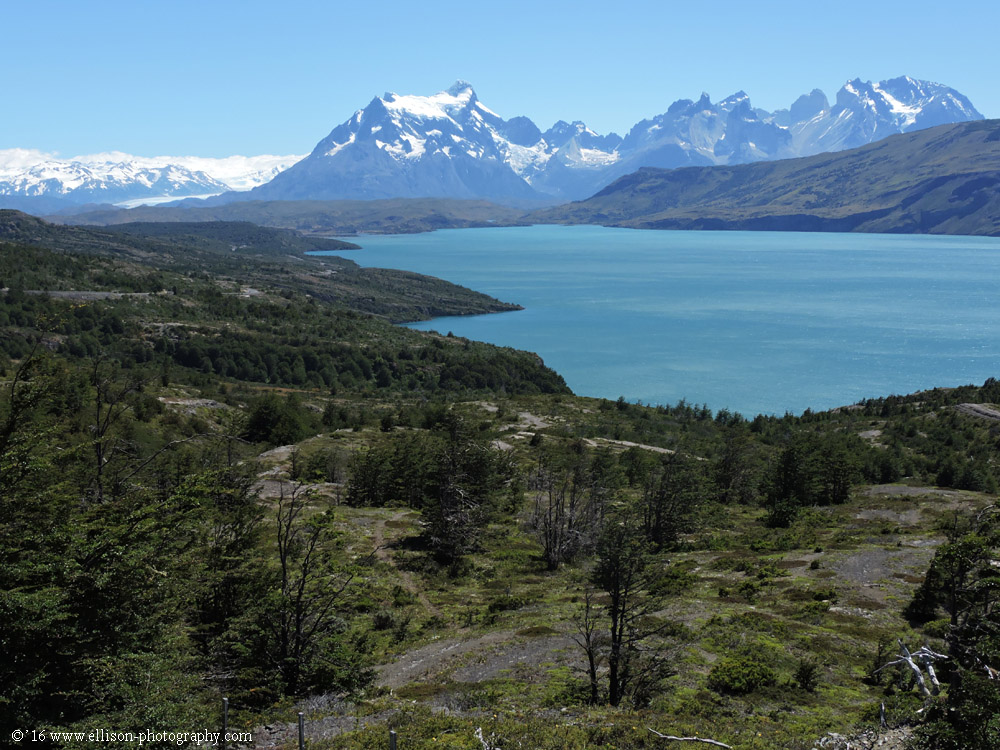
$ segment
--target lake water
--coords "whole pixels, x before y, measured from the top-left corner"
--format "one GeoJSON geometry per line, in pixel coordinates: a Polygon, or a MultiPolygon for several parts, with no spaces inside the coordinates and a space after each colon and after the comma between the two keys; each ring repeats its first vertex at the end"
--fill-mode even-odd
{"type": "Polygon", "coordinates": [[[868,397],[981,381],[1000,374],[1000,327],[996,308],[1000,299],[1000,240],[992,238],[812,233],[646,231],[585,226],[540,226],[532,227],[449,230],[417,235],[365,236],[358,240],[364,250],[340,253],[366,266],[399,268],[437,276],[524,306],[523,312],[443,318],[411,326],[538,352],[577,394],[658,404],[687,401],[749,414],[826,409],[868,397]]]}

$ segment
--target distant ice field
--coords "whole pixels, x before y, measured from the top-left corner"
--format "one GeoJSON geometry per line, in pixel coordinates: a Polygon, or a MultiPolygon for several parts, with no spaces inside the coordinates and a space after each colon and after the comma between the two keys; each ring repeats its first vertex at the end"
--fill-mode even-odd
{"type": "Polygon", "coordinates": [[[972,237],[806,233],[648,231],[597,227],[536,226],[532,227],[449,230],[417,235],[365,236],[358,240],[364,250],[342,254],[364,265],[405,269],[440,277],[524,306],[523,312],[438,319],[412,326],[537,352],[578,394],[656,404],[686,401],[753,415],[825,409],[872,397],[983,381],[1000,373],[1000,239],[972,237]]]}

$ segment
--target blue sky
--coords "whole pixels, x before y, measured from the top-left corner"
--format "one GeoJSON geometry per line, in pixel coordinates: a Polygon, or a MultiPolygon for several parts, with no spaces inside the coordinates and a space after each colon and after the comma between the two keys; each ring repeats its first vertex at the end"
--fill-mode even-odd
{"type": "Polygon", "coordinates": [[[384,91],[431,95],[460,78],[472,82],[484,104],[505,117],[527,115],[544,129],[558,119],[582,120],[599,132],[624,132],[638,120],[663,112],[673,100],[709,93],[715,101],[743,88],[756,106],[771,109],[788,106],[798,95],[819,87],[830,97],[849,78],[879,80],[905,74],[951,85],[967,95],[986,117],[1000,117],[1000,61],[992,50],[1000,23],[1000,3],[994,2],[790,2],[635,2],[631,0],[411,2],[225,1],[1,0],[6,32],[0,51],[4,72],[0,148],[34,148],[67,156],[113,150],[148,156],[306,153],[335,126],[384,91]]]}

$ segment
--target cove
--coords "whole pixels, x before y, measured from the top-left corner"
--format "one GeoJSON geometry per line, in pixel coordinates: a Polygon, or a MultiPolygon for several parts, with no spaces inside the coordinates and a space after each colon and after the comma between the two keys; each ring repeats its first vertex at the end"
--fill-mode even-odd
{"type": "Polygon", "coordinates": [[[580,395],[662,404],[681,400],[751,415],[826,409],[872,397],[982,381],[1000,374],[1000,331],[996,311],[1000,289],[1000,239],[976,237],[810,233],[650,231],[586,226],[536,226],[449,230],[410,235],[362,236],[360,251],[334,253],[368,266],[404,269],[440,277],[524,306],[520,312],[435,319],[410,326],[537,352],[580,395]]]}

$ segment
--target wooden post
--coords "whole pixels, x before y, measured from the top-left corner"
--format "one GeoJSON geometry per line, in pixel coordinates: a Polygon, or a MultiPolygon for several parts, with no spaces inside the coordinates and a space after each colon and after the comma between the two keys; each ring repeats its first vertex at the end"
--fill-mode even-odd
{"type": "Polygon", "coordinates": [[[397,750],[397,734],[394,730],[390,730],[389,735],[389,750],[397,750]]]}
{"type": "Polygon", "coordinates": [[[226,750],[227,745],[228,721],[229,700],[228,697],[223,697],[223,708],[222,729],[221,746],[222,750],[226,750]]]}
{"type": "Polygon", "coordinates": [[[298,744],[299,750],[304,750],[305,746],[304,725],[304,716],[303,712],[298,712],[298,744]]]}

